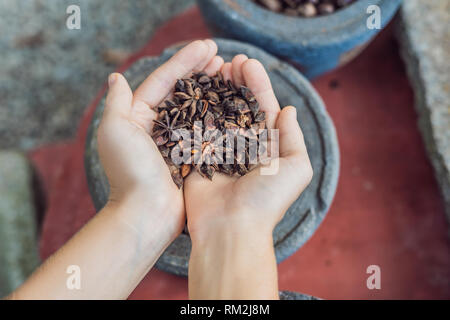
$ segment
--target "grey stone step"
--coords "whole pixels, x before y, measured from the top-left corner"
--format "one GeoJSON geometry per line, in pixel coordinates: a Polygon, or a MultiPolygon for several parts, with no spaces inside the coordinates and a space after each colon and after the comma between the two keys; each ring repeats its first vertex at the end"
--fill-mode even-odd
{"type": "Polygon", "coordinates": [[[32,170],[25,155],[21,153],[12,151],[0,151],[0,298],[8,294],[23,282],[37,266],[39,262],[37,247],[37,241],[34,200],[32,188],[32,170]]]}
{"type": "Polygon", "coordinates": [[[0,54],[2,58],[0,65],[0,148],[18,148],[27,150],[42,144],[70,138],[75,134],[79,120],[84,110],[104,84],[109,73],[117,68],[119,57],[137,51],[147,42],[158,27],[171,17],[181,12],[194,3],[194,0],[143,0],[121,1],[87,0],[36,1],[22,0],[0,1],[0,54]],[[70,17],[66,12],[67,7],[73,4],[79,5],[81,14],[81,30],[69,30],[66,26],[66,20],[70,17]]]}
{"type": "Polygon", "coordinates": [[[415,104],[419,118],[419,126],[422,134],[443,195],[447,217],[450,222],[450,27],[450,0],[408,0],[403,2],[400,12],[400,20],[397,26],[397,33],[401,47],[402,55],[406,64],[409,78],[415,92],[415,104]]]}

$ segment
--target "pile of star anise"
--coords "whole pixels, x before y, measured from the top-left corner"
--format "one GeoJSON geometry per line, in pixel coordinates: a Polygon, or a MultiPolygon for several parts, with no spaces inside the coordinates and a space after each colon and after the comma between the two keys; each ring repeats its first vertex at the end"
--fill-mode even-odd
{"type": "Polygon", "coordinates": [[[331,14],[340,9],[348,6],[357,0],[251,0],[270,10],[276,12],[283,13],[290,16],[296,16],[309,18],[321,15],[326,15],[331,14]]]}
{"type": "Polygon", "coordinates": [[[159,116],[154,122],[152,136],[168,166],[175,184],[180,188],[183,184],[183,179],[194,169],[198,171],[201,176],[211,179],[215,172],[222,172],[229,175],[244,175],[257,165],[249,163],[248,152],[250,139],[259,139],[259,129],[265,129],[265,113],[261,111],[255,97],[247,87],[243,86],[236,88],[230,80],[225,81],[222,74],[218,72],[215,76],[211,77],[203,73],[195,73],[189,78],[177,80],[172,97],[154,109],[159,116]],[[208,131],[222,134],[224,150],[231,151],[235,158],[232,163],[216,161],[210,157],[205,161],[208,156],[215,152],[211,149],[214,145],[203,138],[200,146],[194,147],[194,128],[202,127],[202,135],[207,136],[208,131]],[[226,133],[232,130],[242,135],[245,140],[245,159],[239,158],[239,154],[236,149],[238,144],[233,144],[234,150],[229,150],[230,146],[227,142],[226,133]],[[188,160],[178,164],[172,159],[172,152],[175,147],[182,151],[188,148],[192,155],[188,160]],[[188,130],[188,137],[180,137],[177,133],[178,129],[188,130]],[[200,161],[195,161],[196,152],[201,152],[197,156],[206,156],[200,161]]]}

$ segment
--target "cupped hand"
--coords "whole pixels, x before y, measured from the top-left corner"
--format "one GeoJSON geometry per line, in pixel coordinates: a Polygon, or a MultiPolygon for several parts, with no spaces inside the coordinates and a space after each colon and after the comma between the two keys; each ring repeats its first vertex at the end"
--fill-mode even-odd
{"type": "MultiPolygon", "coordinates": [[[[271,236],[274,227],[281,219],[286,211],[311,181],[313,173],[301,130],[297,121],[296,109],[291,106],[280,109],[268,76],[262,64],[257,60],[249,59],[244,55],[238,55],[229,63],[225,63],[220,69],[226,79],[232,80],[236,86],[245,85],[252,91],[260,105],[260,109],[266,113],[266,125],[268,129],[279,129],[279,156],[273,159],[267,167],[271,167],[271,174],[262,174],[262,166],[241,177],[232,177],[222,174],[215,174],[212,181],[203,178],[196,172],[190,174],[187,178],[184,185],[185,203],[190,234],[194,241],[198,238],[207,237],[223,230],[235,231],[240,230],[247,232],[254,230],[271,236]]],[[[210,70],[213,74],[218,70],[210,70]]]]}
{"type": "Polygon", "coordinates": [[[108,80],[109,90],[106,100],[106,105],[98,131],[98,147],[100,159],[108,179],[110,186],[109,204],[113,204],[127,202],[132,204],[127,211],[144,212],[139,214],[134,213],[133,227],[148,233],[157,225],[164,225],[171,241],[181,232],[185,222],[185,213],[182,189],[178,189],[172,180],[169,170],[150,134],[157,115],[152,108],[162,102],[171,92],[177,79],[188,76],[192,72],[197,72],[210,69],[223,64],[223,60],[216,56],[218,46],[211,40],[197,40],[184,47],[169,60],[152,73],[133,93],[124,77],[119,73],[111,74],[108,80]]]}

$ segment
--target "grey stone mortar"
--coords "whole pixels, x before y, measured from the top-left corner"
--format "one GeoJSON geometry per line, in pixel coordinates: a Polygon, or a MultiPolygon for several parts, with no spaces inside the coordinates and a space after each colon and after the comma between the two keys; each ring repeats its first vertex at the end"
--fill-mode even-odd
{"type": "Polygon", "coordinates": [[[415,105],[419,118],[419,126],[430,158],[435,171],[436,178],[440,186],[444,200],[448,220],[450,223],[450,27],[450,0],[409,0],[403,2],[400,12],[400,19],[397,24],[396,30],[401,47],[402,56],[405,62],[409,78],[415,93],[415,105]]]}
{"type": "Polygon", "coordinates": [[[148,41],[155,30],[170,17],[183,11],[195,1],[191,0],[134,0],[130,1],[112,0],[1,0],[0,8],[0,148],[12,148],[29,149],[42,144],[70,138],[74,135],[83,111],[104,83],[107,75],[117,67],[115,59],[105,58],[107,52],[131,53],[139,49],[148,41]],[[72,4],[81,6],[81,30],[70,30],[66,28],[66,8],[72,4]]]}
{"type": "MultiPolygon", "coordinates": [[[[308,81],[294,68],[259,49],[253,46],[232,40],[216,39],[219,49],[219,53],[226,61],[230,61],[235,54],[243,53],[252,58],[256,58],[263,63],[270,76],[274,89],[281,106],[291,105],[296,106],[298,113],[298,120],[302,128],[314,171],[314,178],[308,187],[292,205],[274,231],[274,243],[277,261],[280,262],[290,256],[309,239],[325,217],[335,193],[339,170],[339,156],[338,145],[334,127],[326,111],[322,101],[308,81]]],[[[86,143],[85,156],[85,166],[90,193],[97,210],[101,209],[105,204],[108,198],[109,188],[107,180],[98,157],[96,133],[104,107],[104,98],[97,108],[90,126],[86,143]]],[[[170,245],[155,265],[161,269],[179,275],[187,275],[189,257],[191,246],[190,239],[186,234],[182,234],[170,245]]],[[[176,52],[177,48],[169,48],[164,51],[160,57],[147,57],[139,60],[127,70],[124,74],[133,90],[155,69],[167,60],[176,52]]]]}
{"type": "Polygon", "coordinates": [[[33,192],[31,187],[32,175],[32,170],[26,156],[21,153],[12,151],[0,151],[0,298],[8,294],[20,285],[37,266],[39,262],[37,247],[37,242],[35,212],[33,192]]]}

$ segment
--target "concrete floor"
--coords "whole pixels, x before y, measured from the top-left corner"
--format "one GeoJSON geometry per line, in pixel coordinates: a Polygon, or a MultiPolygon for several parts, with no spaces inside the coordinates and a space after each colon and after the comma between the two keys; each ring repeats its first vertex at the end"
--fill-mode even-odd
{"type": "Polygon", "coordinates": [[[90,100],[101,87],[102,82],[124,57],[142,47],[163,22],[193,4],[195,0],[135,0],[131,1],[113,0],[61,0],[57,1],[39,0],[0,0],[0,58],[0,148],[11,148],[28,150],[44,144],[71,138],[74,136],[84,109],[90,100]],[[66,12],[67,7],[74,4],[80,6],[81,20],[81,30],[68,30],[65,22],[69,16],[66,12]]]}

